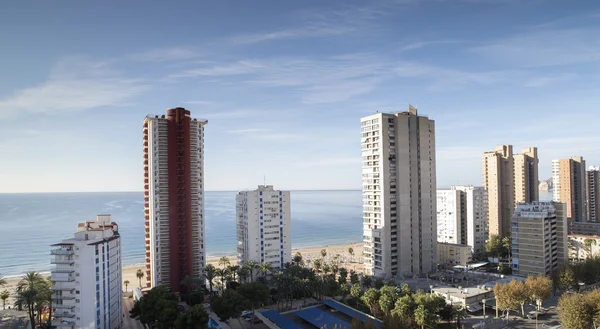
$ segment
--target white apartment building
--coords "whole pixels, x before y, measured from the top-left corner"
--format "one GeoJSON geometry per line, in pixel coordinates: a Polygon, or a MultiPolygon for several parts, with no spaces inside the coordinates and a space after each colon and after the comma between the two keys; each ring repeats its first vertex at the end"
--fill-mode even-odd
{"type": "Polygon", "coordinates": [[[485,245],[488,238],[488,192],[484,187],[466,186],[451,186],[451,190],[456,190],[461,192],[461,211],[463,219],[461,222],[465,225],[461,230],[462,234],[461,244],[465,244],[471,246],[473,254],[482,254],[486,252],[485,245]]]}
{"type": "Polygon", "coordinates": [[[560,264],[565,264],[568,258],[567,241],[567,221],[563,204],[552,202],[535,202],[531,203],[517,203],[512,219],[511,227],[512,255],[512,262],[513,274],[521,276],[536,275],[550,275],[560,264]]]}
{"type": "Polygon", "coordinates": [[[166,285],[174,292],[180,292],[186,289],[179,284],[187,276],[196,279],[202,279],[205,260],[204,174],[203,170],[204,158],[203,149],[205,120],[191,119],[189,111],[182,108],[168,109],[166,115],[145,118],[143,128],[145,208],[146,286],[151,287],[166,285]]]}
{"type": "Polygon", "coordinates": [[[467,225],[461,221],[467,216],[463,216],[462,205],[461,191],[457,190],[437,190],[437,241],[441,243],[459,244],[463,244],[463,238],[461,234],[462,228],[467,225]]]}
{"type": "Polygon", "coordinates": [[[52,288],[53,292],[52,296],[54,312],[53,325],[58,328],[109,329],[121,328],[123,319],[122,306],[122,279],[121,246],[117,223],[111,222],[110,215],[97,215],[97,219],[80,223],[74,237],[52,245],[51,255],[55,256],[50,262],[55,265],[51,272],[51,280],[56,283],[52,288]]]}
{"type": "Polygon", "coordinates": [[[424,116],[419,116],[415,108],[410,105],[408,111],[394,114],[378,113],[361,118],[361,127],[363,202],[364,256],[366,274],[382,277],[394,277],[398,275],[409,275],[432,272],[436,269],[437,243],[436,214],[435,127],[434,121],[424,116]]]}
{"type": "Polygon", "coordinates": [[[253,261],[260,263],[267,262],[274,268],[282,268],[285,263],[291,262],[291,220],[290,191],[274,190],[272,185],[259,185],[256,190],[239,192],[236,197],[236,214],[238,263],[253,261]]]}

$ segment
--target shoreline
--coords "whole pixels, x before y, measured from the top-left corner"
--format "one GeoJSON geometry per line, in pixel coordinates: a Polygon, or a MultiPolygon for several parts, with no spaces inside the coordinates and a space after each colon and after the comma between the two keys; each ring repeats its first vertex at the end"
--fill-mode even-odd
{"type": "MultiPolygon", "coordinates": [[[[336,255],[340,255],[341,262],[340,266],[343,266],[349,269],[353,269],[358,272],[362,272],[362,265],[359,261],[362,257],[363,242],[353,242],[351,243],[332,245],[323,245],[311,247],[306,247],[292,248],[292,257],[299,251],[302,255],[304,261],[321,258],[320,250],[325,249],[327,253],[326,259],[329,260],[336,255]],[[354,248],[354,255],[352,260],[348,252],[349,247],[354,248]]],[[[137,270],[146,267],[144,262],[139,264],[130,264],[122,266],[122,277],[123,281],[130,281],[127,291],[139,286],[139,281],[136,276],[137,270]]],[[[12,306],[14,293],[17,285],[23,275],[19,275],[3,276],[7,284],[0,287],[0,291],[8,290],[11,296],[6,302],[7,306],[12,306]]],[[[222,256],[207,257],[206,264],[211,264],[217,267],[221,267],[217,264],[222,256]]],[[[229,258],[231,265],[237,264],[237,256],[234,254],[225,256],[229,258]]],[[[38,272],[45,277],[49,276],[50,271],[38,272]]],[[[123,285],[123,291],[126,287],[123,285]]]]}

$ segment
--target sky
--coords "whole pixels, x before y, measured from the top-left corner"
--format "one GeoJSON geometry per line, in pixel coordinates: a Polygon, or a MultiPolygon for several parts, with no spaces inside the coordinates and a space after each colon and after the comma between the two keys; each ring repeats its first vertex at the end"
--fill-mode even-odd
{"type": "Polygon", "coordinates": [[[513,144],[517,154],[523,147],[536,146],[539,150],[540,180],[551,177],[551,159],[582,155],[589,165],[600,165],[600,4],[595,0],[561,1],[526,0],[270,1],[87,1],[2,2],[0,11],[0,192],[140,191],[143,187],[142,125],[145,115],[164,114],[167,108],[181,106],[190,110],[193,117],[209,120],[205,130],[205,190],[242,190],[267,182],[283,189],[361,189],[360,118],[373,113],[406,111],[410,103],[436,122],[437,178],[438,188],[459,184],[481,185],[481,155],[499,144],[513,144]]]}

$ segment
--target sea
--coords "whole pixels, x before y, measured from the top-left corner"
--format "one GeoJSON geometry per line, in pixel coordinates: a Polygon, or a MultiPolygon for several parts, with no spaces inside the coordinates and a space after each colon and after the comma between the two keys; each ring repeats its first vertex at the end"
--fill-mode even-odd
{"type": "MultiPolygon", "coordinates": [[[[8,278],[19,276],[28,271],[46,272],[50,270],[50,245],[71,237],[76,230],[79,222],[95,219],[96,214],[111,214],[113,221],[117,222],[122,240],[122,253],[124,265],[142,264],[144,260],[144,235],[143,192],[108,192],[104,193],[43,193],[21,194],[0,194],[0,275],[8,278]]],[[[304,248],[353,243],[362,241],[362,199],[361,190],[337,191],[291,191],[292,235],[292,248],[304,248]]],[[[237,192],[207,191],[205,195],[206,237],[207,257],[236,254],[235,196],[237,192]]],[[[552,200],[551,192],[540,192],[540,200],[552,200]]]]}
{"type": "MultiPolygon", "coordinates": [[[[79,222],[95,219],[97,214],[111,214],[113,219],[119,226],[119,230],[122,240],[123,265],[143,264],[144,260],[144,201],[143,192],[107,192],[105,193],[43,193],[21,194],[0,194],[0,275],[8,278],[19,276],[28,271],[36,271],[45,272],[50,270],[50,245],[73,236],[79,222]]],[[[291,191],[291,214],[292,248],[303,248],[352,243],[362,241],[362,199],[361,190],[337,191],[291,191]]],[[[235,196],[238,192],[208,191],[205,193],[206,241],[207,257],[236,254],[235,196]]]]}

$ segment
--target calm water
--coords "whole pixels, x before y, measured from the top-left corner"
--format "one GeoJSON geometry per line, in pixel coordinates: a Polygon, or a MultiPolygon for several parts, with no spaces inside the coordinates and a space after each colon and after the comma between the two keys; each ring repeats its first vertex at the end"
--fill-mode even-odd
{"type": "MultiPolygon", "coordinates": [[[[112,215],[112,219],[119,224],[119,229],[122,237],[123,259],[124,265],[143,263],[144,237],[143,192],[110,193],[60,193],[38,194],[0,194],[0,274],[9,276],[18,275],[30,270],[45,271],[50,269],[50,245],[72,236],[77,227],[77,223],[95,218],[96,214],[107,213],[112,215]]],[[[362,240],[362,210],[361,191],[292,191],[292,240],[293,248],[341,244],[362,240]]],[[[214,256],[234,254],[236,247],[235,208],[235,192],[206,192],[205,200],[207,255],[214,256]]]]}

